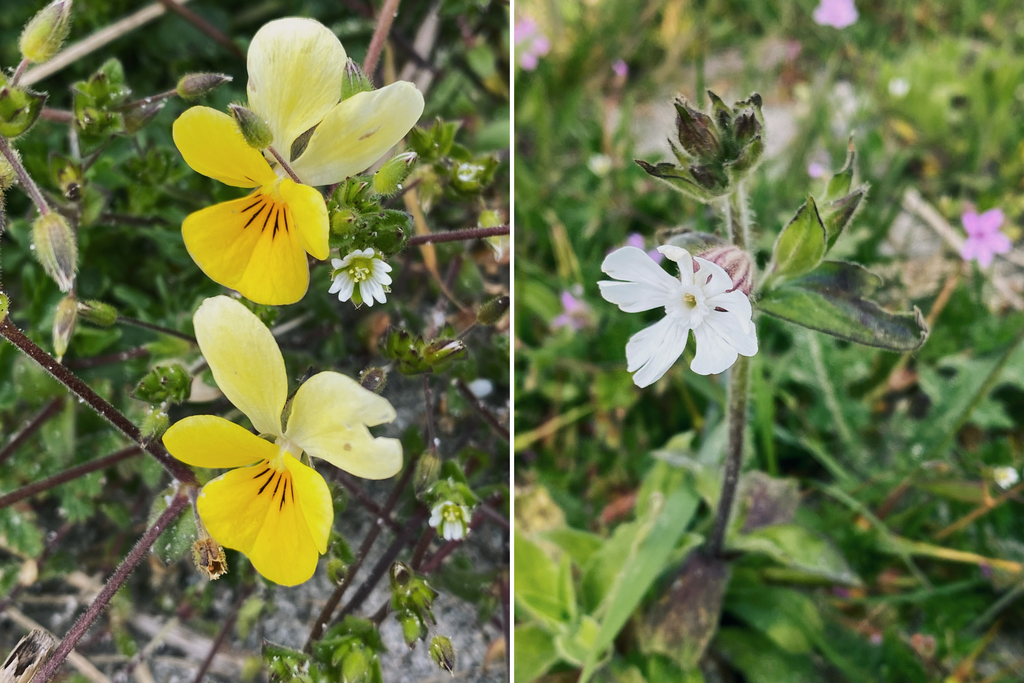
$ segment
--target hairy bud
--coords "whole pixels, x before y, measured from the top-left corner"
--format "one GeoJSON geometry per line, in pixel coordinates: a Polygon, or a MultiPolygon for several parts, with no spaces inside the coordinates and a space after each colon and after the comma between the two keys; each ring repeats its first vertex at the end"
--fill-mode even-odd
{"type": "Polygon", "coordinates": [[[72,6],[72,0],[55,0],[39,11],[26,25],[20,39],[19,46],[23,57],[34,63],[43,63],[52,58],[60,48],[69,31],[72,6]]]}
{"type": "Polygon", "coordinates": [[[9,310],[9,297],[4,293],[0,291],[0,324],[5,320],[9,310]]]}
{"type": "Polygon", "coordinates": [[[483,325],[490,326],[496,324],[504,315],[508,311],[510,304],[510,298],[507,296],[500,296],[486,302],[478,309],[477,318],[477,322],[483,325]]]}
{"type": "Polygon", "coordinates": [[[59,363],[65,354],[77,324],[78,312],[77,301],[72,294],[62,299],[57,307],[53,327],[53,344],[56,357],[59,363]]]}
{"type": "Polygon", "coordinates": [[[418,157],[417,153],[409,151],[396,155],[386,162],[373,176],[373,190],[380,195],[391,196],[402,189],[402,184],[408,176],[418,157]]]}
{"type": "MultiPolygon", "coordinates": [[[[17,180],[17,176],[14,167],[4,154],[0,154],[0,194],[14,185],[17,180]]],[[[14,155],[16,160],[20,161],[20,155],[16,149],[10,146],[10,152],[14,155]]]]}
{"type": "Polygon", "coordinates": [[[380,367],[370,367],[363,371],[360,377],[360,382],[363,388],[378,394],[382,393],[387,381],[386,371],[380,367]]]}
{"type": "Polygon", "coordinates": [[[102,327],[109,327],[115,324],[119,315],[117,309],[111,305],[103,302],[92,300],[78,302],[78,314],[87,322],[102,327]]]}
{"type": "Polygon", "coordinates": [[[414,476],[414,489],[417,497],[420,498],[430,490],[438,479],[441,462],[435,450],[432,448],[424,452],[419,459],[414,476]]]}
{"type": "Polygon", "coordinates": [[[0,136],[8,138],[14,138],[26,132],[38,119],[47,96],[22,87],[8,85],[5,76],[0,72],[0,136]]]}
{"type": "Polygon", "coordinates": [[[354,60],[349,59],[346,63],[342,84],[341,100],[343,101],[361,92],[366,92],[374,90],[373,84],[354,60]]]}
{"type": "Polygon", "coordinates": [[[192,73],[184,76],[180,79],[176,87],[177,95],[186,100],[194,100],[204,97],[223,84],[232,81],[232,77],[224,74],[214,73],[192,73]]]}
{"type": "Polygon", "coordinates": [[[753,265],[749,254],[743,250],[733,245],[716,246],[696,255],[721,267],[727,272],[734,286],[729,291],[739,290],[745,295],[749,297],[751,291],[753,278],[753,265]]]}
{"type": "Polygon", "coordinates": [[[68,292],[73,285],[77,268],[78,255],[75,237],[70,226],[65,218],[55,211],[51,211],[38,217],[33,226],[33,238],[36,256],[47,273],[58,285],[62,292],[68,292]]]}
{"type": "Polygon", "coordinates": [[[445,636],[435,636],[431,642],[429,650],[430,655],[435,664],[444,671],[454,674],[455,658],[455,651],[449,638],[445,636]]]}
{"type": "Polygon", "coordinates": [[[229,108],[239,127],[245,141],[253,148],[261,151],[270,146],[273,141],[273,134],[268,124],[254,112],[246,107],[232,104],[229,108]]]}

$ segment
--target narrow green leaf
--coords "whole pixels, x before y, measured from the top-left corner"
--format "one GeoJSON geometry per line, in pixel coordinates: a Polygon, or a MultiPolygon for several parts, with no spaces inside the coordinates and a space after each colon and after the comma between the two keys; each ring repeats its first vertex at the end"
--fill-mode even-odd
{"type": "Polygon", "coordinates": [[[554,645],[552,636],[541,628],[536,626],[529,625],[516,628],[514,636],[516,655],[514,671],[514,683],[530,683],[541,677],[559,658],[554,645]]]}
{"type": "Polygon", "coordinates": [[[828,204],[823,218],[826,234],[826,250],[831,249],[845,228],[849,225],[867,193],[869,186],[865,184],[855,190],[851,193],[828,204]]]}
{"type": "Polygon", "coordinates": [[[877,288],[879,279],[861,266],[849,262],[823,262],[812,274],[789,281],[762,294],[756,303],[761,310],[773,316],[846,340],[894,351],[911,351],[920,347],[928,337],[928,327],[916,306],[911,312],[892,313],[863,298],[877,288]]]}
{"type": "Polygon", "coordinates": [[[793,524],[779,524],[757,529],[748,534],[739,534],[730,537],[727,541],[730,549],[764,554],[787,566],[809,572],[829,579],[836,582],[851,585],[858,585],[862,582],[849,566],[842,554],[826,539],[807,529],[793,524]]]}
{"type": "Polygon", "coordinates": [[[809,273],[821,263],[826,250],[826,232],[812,196],[797,212],[793,219],[781,232],[774,246],[772,276],[777,277],[793,278],[809,273]]]}
{"type": "Polygon", "coordinates": [[[851,187],[854,173],[855,149],[851,135],[848,147],[847,155],[843,168],[839,171],[830,179],[823,202],[831,202],[848,195],[851,187]]]}

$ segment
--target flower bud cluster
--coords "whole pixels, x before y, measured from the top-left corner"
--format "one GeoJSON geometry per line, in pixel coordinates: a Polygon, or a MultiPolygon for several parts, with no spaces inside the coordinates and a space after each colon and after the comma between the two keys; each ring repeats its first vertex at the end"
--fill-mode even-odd
{"type": "Polygon", "coordinates": [[[385,650],[376,625],[368,619],[347,615],[343,621],[327,631],[322,640],[312,644],[315,660],[327,665],[326,677],[321,680],[344,681],[348,683],[364,683],[381,680],[380,666],[378,655],[385,650]]]}
{"type": "Polygon", "coordinates": [[[694,109],[684,97],[678,97],[674,104],[677,113],[676,124],[676,138],[678,145],[668,140],[679,165],[667,163],[651,164],[641,160],[635,160],[649,174],[666,182],[675,188],[705,203],[733,192],[737,186],[759,163],[764,153],[766,141],[761,96],[755,92],[749,99],[737,102],[731,107],[712,92],[707,91],[712,104],[710,115],[694,109]]]}
{"type": "Polygon", "coordinates": [[[464,342],[456,338],[451,330],[447,328],[440,337],[427,342],[421,335],[413,335],[405,329],[391,328],[385,343],[384,353],[391,360],[395,361],[398,371],[406,375],[444,372],[467,356],[467,348],[464,342]]]}
{"type": "Polygon", "coordinates": [[[425,640],[428,634],[427,623],[436,623],[432,610],[433,601],[439,595],[427,583],[425,578],[415,573],[407,565],[397,562],[392,565],[390,573],[391,607],[396,614],[397,621],[401,624],[404,638],[410,649],[414,648],[417,640],[425,640]]]}
{"type": "Polygon", "coordinates": [[[343,256],[350,253],[372,248],[385,259],[391,258],[403,249],[411,232],[410,216],[403,211],[382,208],[381,199],[400,190],[411,166],[417,160],[414,153],[399,154],[387,162],[373,177],[357,176],[344,181],[331,196],[328,202],[328,212],[331,226],[330,243],[343,256]]]}

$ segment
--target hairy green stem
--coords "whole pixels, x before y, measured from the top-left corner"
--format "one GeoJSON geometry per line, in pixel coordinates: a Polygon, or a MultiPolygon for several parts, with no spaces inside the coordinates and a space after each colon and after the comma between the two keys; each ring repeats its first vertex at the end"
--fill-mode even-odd
{"type": "Polygon", "coordinates": [[[175,479],[186,485],[199,486],[198,479],[190,468],[172,457],[158,441],[146,441],[138,428],[114,406],[101,397],[79,378],[44,351],[23,333],[8,317],[0,323],[0,334],[39,365],[70,391],[92,407],[95,411],[156,459],[175,479]]]}
{"type": "Polygon", "coordinates": [[[723,552],[725,536],[737,488],[742,461],[750,379],[750,358],[740,355],[731,369],[727,411],[727,442],[724,478],[713,528],[707,544],[707,554],[711,557],[721,558],[723,552]]]}
{"type": "Polygon", "coordinates": [[[14,171],[23,189],[30,197],[41,214],[45,215],[50,212],[50,208],[46,202],[41,192],[21,162],[19,157],[14,153],[7,139],[0,135],[0,151],[7,159],[14,171]]]}

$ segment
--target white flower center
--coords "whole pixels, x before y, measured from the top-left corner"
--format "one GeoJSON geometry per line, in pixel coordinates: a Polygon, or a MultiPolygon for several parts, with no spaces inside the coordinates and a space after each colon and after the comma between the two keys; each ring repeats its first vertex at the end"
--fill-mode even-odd
{"type": "Polygon", "coordinates": [[[696,328],[710,311],[705,301],[704,291],[697,285],[688,285],[680,284],[676,294],[670,297],[665,307],[666,315],[680,319],[691,328],[696,328]]]}

